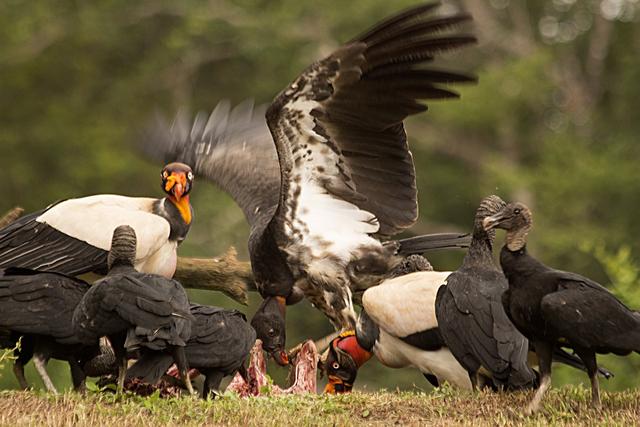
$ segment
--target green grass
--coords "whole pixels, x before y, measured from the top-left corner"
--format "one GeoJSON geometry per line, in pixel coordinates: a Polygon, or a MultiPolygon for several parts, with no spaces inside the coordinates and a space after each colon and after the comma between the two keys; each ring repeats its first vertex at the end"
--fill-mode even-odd
{"type": "Polygon", "coordinates": [[[511,426],[516,425],[637,425],[640,421],[640,390],[603,393],[603,410],[590,409],[590,391],[582,387],[567,387],[551,390],[544,401],[544,410],[531,418],[522,416],[521,411],[532,394],[526,393],[501,394],[460,392],[446,387],[430,393],[400,392],[354,393],[342,396],[304,395],[280,397],[241,398],[228,394],[211,402],[187,397],[164,399],[154,396],[145,398],[129,395],[117,396],[104,393],[89,393],[83,396],[71,392],[57,396],[39,392],[24,392],[10,391],[0,392],[0,425],[67,425],[90,426],[125,425],[234,425],[334,425],[411,424],[450,425],[454,424],[511,426]]]}

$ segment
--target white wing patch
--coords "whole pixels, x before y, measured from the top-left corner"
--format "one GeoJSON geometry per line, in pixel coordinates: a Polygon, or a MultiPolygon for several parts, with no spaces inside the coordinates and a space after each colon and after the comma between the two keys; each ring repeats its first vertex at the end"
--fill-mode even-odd
{"type": "Polygon", "coordinates": [[[363,295],[362,301],[364,309],[374,322],[394,336],[403,337],[438,326],[435,310],[435,302],[438,289],[444,284],[451,272],[442,272],[428,271],[413,273],[384,281],[379,285],[368,289],[363,295]]]}
{"type": "Polygon", "coordinates": [[[311,111],[320,107],[317,102],[298,98],[288,108],[299,113],[296,123],[298,127],[295,136],[298,140],[289,145],[301,147],[293,155],[292,181],[289,189],[288,200],[298,200],[294,207],[287,206],[285,230],[286,234],[296,240],[296,231],[302,232],[297,237],[299,244],[310,249],[313,257],[319,257],[328,252],[337,257],[346,265],[352,258],[358,247],[365,245],[380,246],[380,243],[368,235],[378,231],[379,225],[375,215],[329,193],[320,180],[327,177],[339,180],[341,172],[339,165],[341,161],[338,155],[328,147],[326,138],[314,131],[315,123],[311,111]]]}
{"type": "Polygon", "coordinates": [[[462,389],[471,390],[472,388],[468,373],[459,363],[452,354],[448,348],[442,348],[436,351],[425,351],[414,347],[406,343],[381,329],[379,340],[374,347],[374,353],[381,363],[386,366],[393,368],[414,367],[418,369],[422,372],[432,374],[436,376],[440,382],[448,381],[451,385],[462,389]]]}
{"type": "Polygon", "coordinates": [[[110,249],[113,232],[119,225],[129,225],[135,230],[137,239],[136,266],[144,262],[165,245],[169,243],[170,225],[165,219],[152,213],[153,204],[158,199],[148,198],[137,198],[114,195],[97,195],[87,197],[67,200],[56,205],[37,218],[38,222],[45,223],[70,236],[86,242],[91,245],[108,251],[110,249]]]}

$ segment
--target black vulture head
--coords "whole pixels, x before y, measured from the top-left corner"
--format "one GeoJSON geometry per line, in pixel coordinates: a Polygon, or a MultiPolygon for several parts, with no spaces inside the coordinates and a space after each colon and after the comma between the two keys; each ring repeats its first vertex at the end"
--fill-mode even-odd
{"type": "Polygon", "coordinates": [[[133,266],[135,262],[137,238],[134,229],[128,225],[121,225],[114,230],[112,240],[111,247],[107,258],[108,268],[110,269],[115,266],[120,265],[126,265],[133,266]]]}
{"type": "Polygon", "coordinates": [[[530,210],[525,204],[518,202],[508,204],[496,214],[486,217],[483,221],[483,226],[485,230],[489,230],[497,228],[503,229],[507,231],[507,236],[506,240],[508,248],[513,251],[518,250],[524,246],[526,242],[526,237],[532,225],[532,215],[530,210]]]}
{"type": "Polygon", "coordinates": [[[476,212],[474,223],[474,234],[479,233],[488,233],[492,240],[495,236],[495,231],[492,229],[486,229],[484,226],[484,222],[485,218],[492,216],[502,211],[502,210],[507,204],[499,197],[495,195],[490,195],[482,200],[476,212]]]}
{"type": "Polygon", "coordinates": [[[320,361],[321,365],[321,370],[327,374],[328,382],[324,390],[325,393],[332,394],[346,393],[351,391],[357,376],[358,370],[362,365],[372,357],[372,354],[360,346],[355,335],[354,331],[348,331],[333,340],[329,346],[325,359],[320,361]]]}
{"type": "Polygon", "coordinates": [[[253,317],[250,323],[257,333],[257,338],[261,340],[263,344],[263,348],[279,365],[284,366],[288,364],[288,357],[285,349],[286,337],[286,323],[285,319],[286,301],[284,297],[275,296],[265,298],[253,317]]]}

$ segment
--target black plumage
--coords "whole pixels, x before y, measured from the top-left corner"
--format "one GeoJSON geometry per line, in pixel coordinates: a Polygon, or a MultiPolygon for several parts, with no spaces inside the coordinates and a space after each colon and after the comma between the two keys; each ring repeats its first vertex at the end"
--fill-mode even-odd
{"type": "MultiPolygon", "coordinates": [[[[233,375],[244,367],[244,363],[256,339],[256,334],[253,328],[248,324],[245,315],[235,310],[229,310],[218,307],[191,304],[191,313],[194,318],[191,330],[191,336],[185,348],[186,357],[190,368],[198,369],[205,377],[203,392],[203,398],[207,398],[212,393],[219,390],[221,381],[224,377],[233,375]]],[[[131,378],[142,377],[144,381],[152,383],[157,382],[174,361],[167,355],[146,353],[128,371],[127,376],[131,378]]]]}
{"type": "Polygon", "coordinates": [[[439,328],[445,343],[455,357],[468,372],[473,386],[477,386],[480,369],[493,378],[493,383],[500,388],[513,389],[532,387],[536,379],[535,372],[527,365],[528,341],[513,325],[507,316],[502,305],[502,294],[508,289],[508,283],[502,272],[493,262],[492,251],[496,231],[485,231],[482,223],[485,218],[498,212],[507,204],[496,196],[489,196],[482,201],[475,215],[471,244],[460,268],[447,277],[446,285],[439,288],[436,299],[436,314],[439,328]]]}
{"type": "Polygon", "coordinates": [[[86,374],[83,366],[99,353],[98,341],[85,344],[73,333],[72,320],[74,310],[89,288],[89,284],[81,280],[54,273],[43,273],[25,269],[11,268],[0,272],[0,328],[3,348],[13,348],[20,340],[20,345],[16,353],[17,358],[14,364],[14,371],[22,388],[28,387],[24,374],[24,365],[33,358],[36,368],[48,390],[57,392],[46,371],[46,365],[49,359],[53,358],[67,361],[70,366],[74,389],[83,389],[86,374]]]}
{"type": "Polygon", "coordinates": [[[191,333],[192,318],[186,293],[179,282],[157,275],[137,272],[133,267],[136,243],[135,233],[131,227],[121,226],[114,231],[113,243],[109,255],[109,272],[104,278],[96,282],[85,294],[76,308],[73,317],[73,328],[78,338],[83,342],[88,344],[97,343],[100,337],[107,336],[113,345],[120,367],[118,386],[122,389],[126,367],[127,353],[138,350],[166,352],[172,354],[189,389],[193,391],[188,380],[184,348],[191,333]]]}
{"type": "Polygon", "coordinates": [[[504,293],[502,301],[507,314],[514,324],[534,345],[539,361],[541,374],[540,385],[533,399],[527,408],[528,413],[539,410],[541,400],[551,381],[551,356],[554,348],[559,346],[573,349],[586,366],[592,384],[592,405],[600,406],[596,353],[612,353],[623,355],[633,351],[640,352],[640,313],[630,310],[604,287],[594,281],[580,275],[550,268],[528,254],[526,246],[526,238],[532,223],[531,211],[523,203],[511,203],[496,214],[483,220],[485,229],[498,228],[505,229],[507,233],[500,257],[500,262],[509,284],[508,290],[504,293]]]}

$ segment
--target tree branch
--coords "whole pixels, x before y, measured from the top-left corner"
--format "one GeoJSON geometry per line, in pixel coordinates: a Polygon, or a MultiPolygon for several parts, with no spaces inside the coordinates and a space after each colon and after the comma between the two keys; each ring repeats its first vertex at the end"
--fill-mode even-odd
{"type": "MultiPolygon", "coordinates": [[[[247,291],[256,291],[250,263],[238,260],[235,248],[231,247],[222,256],[211,258],[192,258],[178,257],[177,266],[174,278],[182,283],[185,288],[209,290],[223,292],[228,296],[240,303],[246,305],[248,304],[248,298],[247,291]]],[[[21,207],[15,207],[0,218],[0,228],[5,227],[22,215],[24,211],[21,207]]]]}
{"type": "Polygon", "coordinates": [[[0,219],[0,229],[5,227],[16,220],[18,218],[23,214],[24,210],[23,208],[19,207],[14,207],[14,208],[5,213],[0,219]]]}
{"type": "Polygon", "coordinates": [[[248,304],[247,290],[256,291],[250,263],[237,260],[237,252],[232,246],[222,256],[213,258],[189,258],[179,257],[174,278],[182,283],[186,288],[219,291],[244,305],[248,304]]]}

